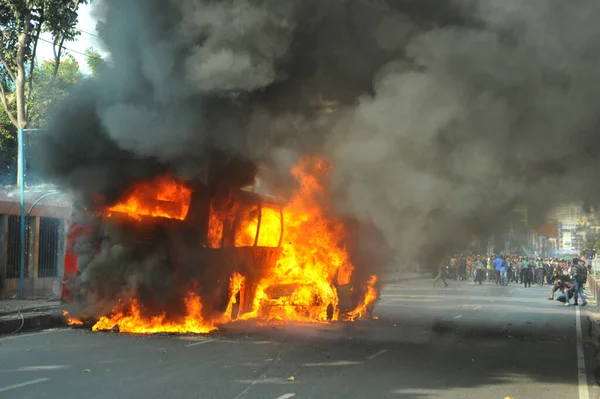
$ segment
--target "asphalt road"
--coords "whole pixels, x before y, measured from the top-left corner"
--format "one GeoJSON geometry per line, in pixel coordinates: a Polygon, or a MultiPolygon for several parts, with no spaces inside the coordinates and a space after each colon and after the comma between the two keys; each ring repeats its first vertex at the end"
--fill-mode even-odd
{"type": "Polygon", "coordinates": [[[0,338],[0,398],[128,398],[132,399],[167,398],[281,399],[298,398],[504,398],[584,399],[600,397],[595,382],[595,364],[593,346],[588,337],[588,322],[581,308],[582,349],[585,356],[578,363],[576,319],[577,309],[547,300],[547,287],[524,288],[516,286],[501,287],[493,285],[476,286],[471,283],[454,283],[448,288],[432,288],[428,280],[386,286],[375,312],[378,319],[331,325],[298,325],[285,327],[257,327],[250,324],[239,324],[206,336],[135,336],[113,333],[92,333],[85,330],[63,329],[0,338]]]}

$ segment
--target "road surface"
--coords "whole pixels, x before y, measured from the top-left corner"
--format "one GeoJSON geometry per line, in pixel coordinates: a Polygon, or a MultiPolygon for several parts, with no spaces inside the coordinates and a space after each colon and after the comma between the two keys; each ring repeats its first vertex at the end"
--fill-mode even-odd
{"type": "Polygon", "coordinates": [[[248,324],[230,326],[216,333],[204,336],[135,336],[113,333],[92,333],[86,330],[60,329],[0,338],[0,398],[117,398],[140,399],[158,398],[247,399],[334,398],[536,398],[585,399],[599,397],[594,378],[596,367],[592,344],[588,338],[588,322],[581,308],[581,341],[577,333],[577,309],[547,300],[548,287],[495,286],[453,282],[449,288],[432,288],[429,279],[385,286],[375,313],[377,319],[344,324],[256,328],[248,324]]]}

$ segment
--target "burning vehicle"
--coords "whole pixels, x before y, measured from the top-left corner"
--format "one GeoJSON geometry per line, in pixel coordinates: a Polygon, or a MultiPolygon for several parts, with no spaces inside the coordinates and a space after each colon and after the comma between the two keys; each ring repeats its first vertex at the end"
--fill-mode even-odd
{"type": "Polygon", "coordinates": [[[65,260],[65,280],[62,297],[69,311],[69,323],[80,324],[79,318],[93,320],[93,330],[115,330],[131,333],[207,333],[226,323],[243,320],[256,320],[262,323],[351,321],[370,315],[378,296],[378,277],[373,274],[357,273],[348,246],[357,247],[358,232],[366,230],[358,223],[341,220],[330,214],[326,184],[330,166],[324,159],[306,157],[291,172],[299,184],[289,200],[258,194],[247,189],[209,182],[185,181],[173,176],[164,176],[136,183],[124,193],[117,203],[76,213],[72,221],[65,260]],[[103,266],[112,262],[120,265],[103,266]]]}

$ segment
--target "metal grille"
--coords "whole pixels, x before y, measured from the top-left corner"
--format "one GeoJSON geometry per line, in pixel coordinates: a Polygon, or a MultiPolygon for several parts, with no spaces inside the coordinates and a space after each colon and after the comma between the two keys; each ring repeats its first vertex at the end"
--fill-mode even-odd
{"type": "MultiPolygon", "coordinates": [[[[19,278],[20,274],[20,250],[21,246],[20,239],[20,215],[8,215],[7,249],[6,266],[6,278],[19,278]]],[[[28,255],[30,231],[30,225],[28,220],[26,226],[25,264],[24,277],[27,276],[28,262],[28,255]]]]}
{"type": "Polygon", "coordinates": [[[53,277],[57,276],[58,268],[59,235],[59,226],[62,219],[40,217],[40,223],[39,246],[39,254],[38,277],[53,277]]]}

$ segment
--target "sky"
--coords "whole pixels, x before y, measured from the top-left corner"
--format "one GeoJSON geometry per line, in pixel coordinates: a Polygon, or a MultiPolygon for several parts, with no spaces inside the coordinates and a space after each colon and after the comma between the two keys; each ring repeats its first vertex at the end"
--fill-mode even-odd
{"type": "MultiPolygon", "coordinates": [[[[93,12],[93,6],[83,4],[79,8],[79,19],[77,28],[82,31],[76,41],[64,43],[64,46],[70,50],[62,50],[72,55],[78,62],[83,73],[88,74],[90,71],[86,62],[86,58],[83,54],[87,48],[92,47],[103,53],[97,37],[96,24],[97,20],[93,12]]],[[[46,33],[41,35],[41,38],[50,42],[39,40],[37,52],[39,61],[50,59],[54,57],[53,53],[52,38],[50,34],[46,33]]]]}

